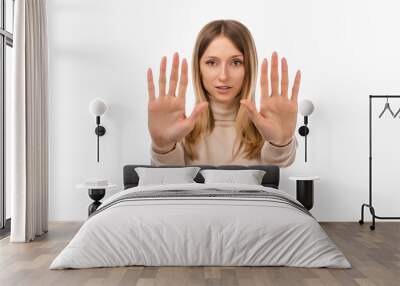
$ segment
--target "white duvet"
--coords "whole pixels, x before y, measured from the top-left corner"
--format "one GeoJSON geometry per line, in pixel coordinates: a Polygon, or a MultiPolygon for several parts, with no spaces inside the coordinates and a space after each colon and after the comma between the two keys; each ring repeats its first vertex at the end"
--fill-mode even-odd
{"type": "MultiPolygon", "coordinates": [[[[50,265],[50,269],[106,267],[136,265],[156,266],[274,266],[351,268],[350,263],[313,217],[288,204],[251,198],[211,198],[186,197],[184,198],[157,198],[119,202],[97,213],[86,221],[75,236],[50,265]]],[[[122,196],[134,192],[173,190],[198,190],[213,189],[222,190],[260,190],[274,192],[298,203],[295,198],[280,190],[256,185],[222,184],[204,184],[192,183],[186,184],[139,186],[122,191],[105,200],[99,209],[122,196]]]]}

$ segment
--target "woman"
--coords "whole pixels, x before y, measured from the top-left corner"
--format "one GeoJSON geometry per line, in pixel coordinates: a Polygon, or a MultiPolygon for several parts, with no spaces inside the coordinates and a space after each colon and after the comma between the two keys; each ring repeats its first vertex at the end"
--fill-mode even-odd
{"type": "Polygon", "coordinates": [[[209,23],[201,30],[197,38],[193,53],[192,70],[196,100],[196,104],[190,116],[185,116],[185,96],[188,80],[188,68],[186,58],[182,61],[180,78],[178,83],[179,55],[174,53],[168,92],[166,94],[166,57],[162,58],[160,66],[159,89],[159,97],[155,96],[152,70],[148,68],[147,75],[149,99],[148,106],[148,127],[152,139],[151,165],[198,165],[202,164],[219,165],[233,164],[248,165],[270,164],[286,167],[292,164],[295,159],[297,143],[294,133],[296,126],[298,105],[297,101],[300,83],[300,71],[297,71],[290,100],[288,96],[288,68],[286,59],[282,57],[281,68],[282,75],[281,84],[281,91],[279,95],[278,57],[276,52],[272,53],[271,66],[271,96],[269,96],[268,69],[267,58],[262,62],[260,83],[261,87],[260,111],[257,111],[254,101],[254,93],[257,75],[257,53],[253,39],[248,29],[236,20],[218,20],[209,23]]]}

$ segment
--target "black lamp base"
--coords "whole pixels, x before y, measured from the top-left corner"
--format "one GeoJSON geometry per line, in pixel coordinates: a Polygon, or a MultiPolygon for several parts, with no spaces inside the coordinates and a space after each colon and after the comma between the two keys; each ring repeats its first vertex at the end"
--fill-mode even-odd
{"type": "Polygon", "coordinates": [[[95,130],[95,134],[99,136],[101,136],[105,135],[106,131],[106,129],[102,126],[100,125],[96,127],[95,130]]]}
{"type": "Polygon", "coordinates": [[[298,129],[298,131],[301,136],[307,136],[309,134],[309,130],[307,126],[304,125],[302,126],[298,129]]]}

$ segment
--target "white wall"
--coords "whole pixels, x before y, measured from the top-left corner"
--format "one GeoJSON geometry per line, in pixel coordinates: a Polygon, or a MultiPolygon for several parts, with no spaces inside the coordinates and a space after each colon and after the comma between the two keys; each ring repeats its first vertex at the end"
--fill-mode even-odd
{"type": "MultiPolygon", "coordinates": [[[[312,213],[321,221],[358,221],[360,214],[360,205],[368,200],[368,94],[400,94],[400,33],[399,4],[394,1],[316,1],[156,1],[48,0],[50,55],[50,131],[50,220],[84,220],[87,215],[87,207],[91,202],[85,190],[76,190],[75,185],[91,177],[106,177],[122,189],[122,169],[125,164],[149,163],[150,138],[147,129],[147,100],[146,69],[152,67],[158,82],[159,61],[163,55],[168,56],[168,76],[173,52],[177,51],[190,60],[197,32],[208,22],[215,19],[236,19],[245,24],[253,34],[257,46],[260,62],[263,57],[270,57],[273,51],[288,59],[291,83],[297,69],[303,71],[299,99],[310,98],[316,106],[309,122],[310,132],[308,144],[309,162],[304,163],[304,139],[298,135],[299,143],[296,163],[281,172],[281,189],[295,195],[295,183],[286,179],[293,174],[319,175],[322,179],[315,184],[315,203],[312,213]],[[96,163],[95,119],[89,114],[88,105],[94,97],[102,97],[110,108],[101,120],[108,132],[100,141],[100,163],[96,163]]],[[[400,137],[398,120],[375,120],[374,145],[374,198],[377,214],[382,216],[399,215],[400,194],[397,170],[400,159],[400,152],[397,143],[400,137]]],[[[194,102],[193,89],[189,86],[187,96],[187,112],[191,111],[194,102]]],[[[385,99],[374,103],[375,119],[384,106],[385,99]]],[[[392,100],[395,111],[400,107],[400,101],[392,100]]],[[[303,122],[299,115],[298,126],[303,122]]]]}

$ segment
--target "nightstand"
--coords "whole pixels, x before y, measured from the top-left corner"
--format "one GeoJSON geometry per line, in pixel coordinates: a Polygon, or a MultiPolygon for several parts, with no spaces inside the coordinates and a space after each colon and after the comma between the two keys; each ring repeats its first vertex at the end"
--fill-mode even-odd
{"type": "Polygon", "coordinates": [[[311,210],[313,208],[314,198],[314,182],[315,180],[319,180],[320,178],[316,176],[292,176],[288,179],[296,181],[296,199],[303,204],[303,205],[307,210],[311,210]]]}
{"type": "Polygon", "coordinates": [[[87,189],[89,197],[94,201],[88,208],[88,216],[90,216],[101,204],[100,200],[104,197],[107,189],[111,189],[116,187],[116,185],[114,184],[109,184],[105,186],[99,186],[83,184],[82,184],[75,186],[79,189],[87,189]]]}

